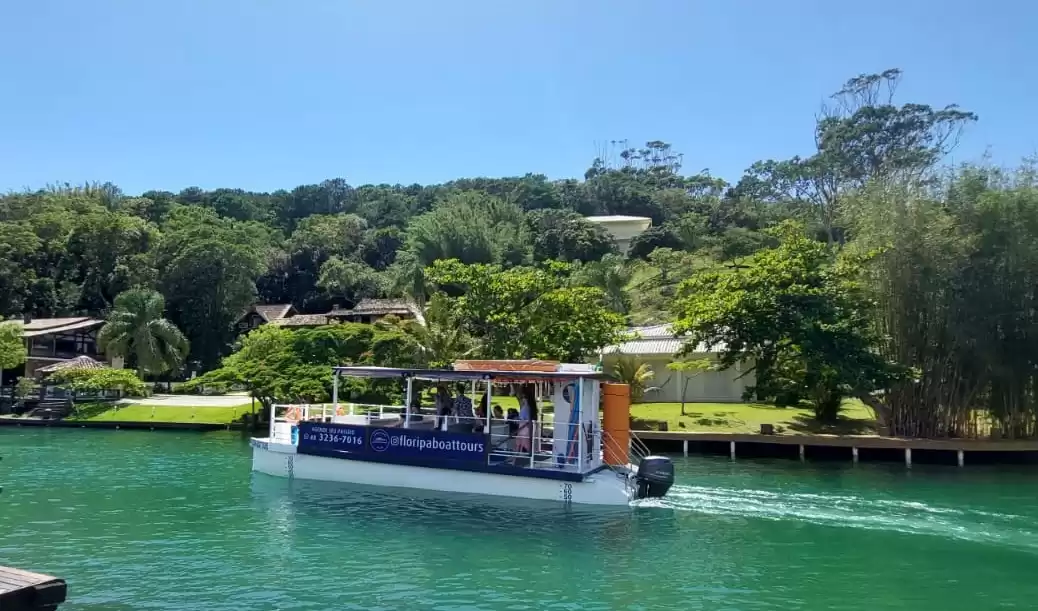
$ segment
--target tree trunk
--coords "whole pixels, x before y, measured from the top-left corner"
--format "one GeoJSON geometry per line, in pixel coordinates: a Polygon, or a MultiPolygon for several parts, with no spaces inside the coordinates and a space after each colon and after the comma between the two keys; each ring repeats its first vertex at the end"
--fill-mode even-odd
{"type": "Polygon", "coordinates": [[[859,393],[857,398],[873,410],[876,417],[877,427],[877,433],[882,436],[890,436],[890,425],[892,414],[891,408],[885,403],[869,393],[859,393]]]}

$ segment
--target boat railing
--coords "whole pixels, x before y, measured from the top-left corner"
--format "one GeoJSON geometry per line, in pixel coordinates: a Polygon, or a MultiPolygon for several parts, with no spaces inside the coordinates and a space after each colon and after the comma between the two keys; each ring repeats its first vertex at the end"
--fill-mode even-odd
{"type": "Polygon", "coordinates": [[[627,456],[630,464],[637,466],[643,459],[652,453],[645,444],[633,431],[628,434],[627,448],[623,447],[623,442],[603,430],[602,437],[603,452],[614,455],[627,456]]]}
{"type": "Polygon", "coordinates": [[[529,468],[559,471],[584,472],[591,466],[593,453],[588,451],[587,440],[580,437],[586,434],[580,423],[571,423],[567,425],[541,422],[526,423],[507,420],[491,420],[491,427],[489,438],[488,464],[504,464],[529,468]],[[560,436],[560,427],[568,433],[560,436]],[[555,447],[559,440],[563,443],[563,447],[555,447]]]}
{"type": "Polygon", "coordinates": [[[651,452],[647,446],[634,431],[629,431],[630,445],[630,454],[632,458],[632,463],[636,465],[651,454],[651,452]]]}
{"type": "MultiPolygon", "coordinates": [[[[606,438],[599,429],[590,440],[580,423],[560,424],[553,421],[525,423],[506,419],[491,419],[489,432],[475,426],[486,421],[474,418],[468,422],[460,422],[456,417],[447,416],[446,427],[448,431],[487,432],[489,446],[487,453],[487,464],[505,464],[530,468],[582,472],[588,470],[600,455],[599,444],[605,442],[606,438]],[[557,448],[559,442],[566,445],[557,448]]],[[[405,412],[404,405],[350,404],[340,403],[337,409],[333,404],[279,404],[274,406],[270,437],[272,443],[295,445],[299,439],[293,434],[293,427],[306,421],[377,426],[403,426],[402,416],[405,412]]],[[[434,414],[419,411],[420,421],[409,422],[410,428],[443,428],[443,422],[434,414]]]]}
{"type": "Polygon", "coordinates": [[[286,440],[290,438],[290,426],[303,421],[314,421],[347,424],[360,424],[364,425],[389,418],[398,419],[404,411],[404,406],[352,403],[341,403],[337,406],[330,403],[322,404],[277,404],[273,406],[271,441],[286,440]]]}

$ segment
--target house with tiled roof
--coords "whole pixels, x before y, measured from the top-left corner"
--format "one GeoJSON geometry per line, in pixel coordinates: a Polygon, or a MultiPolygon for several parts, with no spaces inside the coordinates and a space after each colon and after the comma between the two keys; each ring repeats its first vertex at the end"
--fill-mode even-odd
{"type": "Polygon", "coordinates": [[[271,320],[269,324],[290,328],[302,328],[315,327],[330,324],[329,316],[325,314],[298,314],[294,316],[271,320]]]}
{"type": "Polygon", "coordinates": [[[382,299],[366,298],[361,300],[352,308],[345,308],[335,305],[327,313],[311,314],[296,314],[292,311],[270,319],[268,323],[289,328],[306,328],[339,323],[349,322],[371,324],[390,316],[405,320],[417,320],[424,325],[424,318],[418,306],[404,299],[382,299]]]}
{"type": "Polygon", "coordinates": [[[239,334],[243,334],[265,324],[290,318],[295,314],[295,308],[290,304],[259,304],[251,306],[247,311],[245,311],[236,323],[236,330],[239,334]]]}
{"type": "Polygon", "coordinates": [[[669,324],[628,328],[626,341],[603,348],[599,354],[605,373],[611,373],[619,359],[625,356],[649,365],[655,376],[646,384],[650,389],[645,393],[644,402],[681,402],[684,394],[684,400],[690,402],[741,402],[744,390],[755,383],[754,375],[741,365],[722,371],[683,372],[670,369],[668,365],[678,360],[716,359],[719,352],[724,350],[723,346],[710,348],[700,344],[690,355],[679,357],[678,354],[687,341],[675,333],[669,324]]]}
{"type": "Polygon", "coordinates": [[[363,298],[352,309],[341,309],[335,306],[327,315],[331,321],[344,322],[374,323],[388,316],[394,316],[401,319],[416,319],[422,322],[423,318],[421,310],[414,304],[404,299],[387,299],[363,298]]]}
{"type": "MultiPolygon", "coordinates": [[[[85,357],[101,362],[106,360],[97,343],[97,333],[104,324],[104,320],[85,316],[53,318],[34,318],[26,315],[22,322],[23,336],[27,352],[27,359],[21,372],[11,372],[28,377],[34,377],[39,370],[85,357]]],[[[13,380],[15,375],[6,375],[6,379],[13,380]]],[[[122,367],[121,359],[114,365],[122,367]]]]}

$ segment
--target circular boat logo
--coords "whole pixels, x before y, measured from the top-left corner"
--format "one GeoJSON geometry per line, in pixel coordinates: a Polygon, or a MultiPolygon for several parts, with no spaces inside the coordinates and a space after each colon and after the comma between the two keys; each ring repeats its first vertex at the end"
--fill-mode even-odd
{"type": "Polygon", "coordinates": [[[379,429],[371,433],[370,440],[369,442],[372,449],[377,452],[382,452],[388,449],[390,442],[389,435],[383,430],[379,429]]]}

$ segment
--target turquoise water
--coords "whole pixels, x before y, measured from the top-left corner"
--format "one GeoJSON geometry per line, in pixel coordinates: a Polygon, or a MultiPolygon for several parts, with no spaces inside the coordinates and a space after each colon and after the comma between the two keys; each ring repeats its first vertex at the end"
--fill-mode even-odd
{"type": "Polygon", "coordinates": [[[677,459],[678,482],[667,500],[629,510],[569,509],[550,504],[384,491],[315,482],[288,481],[250,473],[248,444],[234,432],[213,434],[19,429],[0,429],[0,563],[65,577],[71,596],[61,611],[300,609],[556,609],[560,610],[667,609],[746,610],[938,609],[942,610],[1031,609],[1038,607],[1038,478],[1026,471],[982,467],[914,468],[739,461],[710,458],[677,459]]]}

